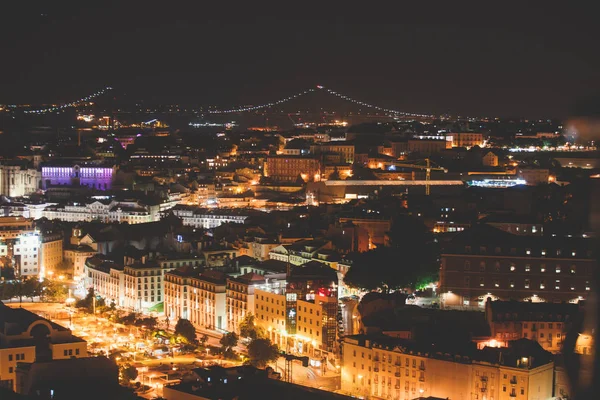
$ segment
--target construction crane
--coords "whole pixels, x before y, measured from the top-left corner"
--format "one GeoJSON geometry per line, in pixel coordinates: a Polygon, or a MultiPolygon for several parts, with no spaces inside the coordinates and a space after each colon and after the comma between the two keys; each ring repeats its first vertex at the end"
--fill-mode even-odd
{"type": "MultiPolygon", "coordinates": [[[[426,171],[426,181],[430,181],[431,170],[434,170],[448,172],[445,168],[437,166],[435,167],[430,164],[432,164],[429,158],[425,158],[427,159],[414,161],[416,163],[421,161],[425,161],[425,165],[413,164],[398,163],[394,162],[393,165],[396,167],[403,167],[419,169],[426,171]]],[[[430,185],[426,183],[425,187],[426,191],[426,195],[429,196],[430,194],[430,185]]]]}

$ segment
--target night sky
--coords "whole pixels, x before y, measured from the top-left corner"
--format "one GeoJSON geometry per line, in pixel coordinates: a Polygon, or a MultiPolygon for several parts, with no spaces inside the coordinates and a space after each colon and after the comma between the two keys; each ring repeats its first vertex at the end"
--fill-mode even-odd
{"type": "Polygon", "coordinates": [[[20,1],[4,5],[0,18],[0,103],[53,102],[72,100],[109,84],[134,99],[227,106],[266,102],[320,84],[367,102],[412,112],[502,116],[559,117],[569,115],[577,101],[600,91],[600,28],[592,9],[548,8],[521,5],[499,9],[486,4],[474,7],[455,6],[456,2],[439,2],[442,6],[383,6],[369,2],[359,2],[361,8],[353,8],[344,2],[335,7],[317,7],[301,2],[279,2],[279,8],[263,7],[249,1],[241,8],[231,1],[218,6],[208,2],[124,1],[72,2],[44,1],[39,3],[20,1]]]}

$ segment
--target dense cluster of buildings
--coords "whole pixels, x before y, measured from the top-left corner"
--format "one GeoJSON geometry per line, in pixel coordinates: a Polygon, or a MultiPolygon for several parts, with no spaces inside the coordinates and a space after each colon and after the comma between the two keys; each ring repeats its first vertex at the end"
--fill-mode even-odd
{"type": "MultiPolygon", "coordinates": [[[[220,131],[210,139],[171,132],[163,125],[128,131],[118,124],[104,122],[97,138],[63,146],[35,146],[0,162],[0,266],[14,268],[15,277],[57,278],[69,282],[79,297],[92,287],[96,294],[120,309],[157,315],[173,327],[180,318],[189,320],[198,331],[214,334],[239,333],[250,316],[267,338],[288,354],[310,357],[310,365],[341,375],[341,391],[354,397],[395,399],[440,398],[480,400],[517,399],[540,400],[568,394],[563,364],[557,357],[595,289],[597,246],[588,216],[595,211],[587,191],[597,180],[598,165],[590,154],[565,147],[553,124],[539,121],[541,132],[528,132],[536,123],[520,126],[512,140],[524,148],[554,148],[557,153],[520,152],[495,134],[486,120],[470,125],[461,121],[395,121],[346,128],[345,124],[294,131],[252,130],[246,132],[220,131]],[[362,268],[360,254],[383,247],[397,247],[418,233],[434,244],[436,276],[427,277],[428,300],[421,304],[415,287],[379,288],[396,291],[394,301],[343,281],[352,268],[362,268]],[[413,303],[426,307],[405,306],[408,293],[413,303]],[[466,337],[457,337],[465,324],[466,337]]],[[[196,380],[166,389],[171,398],[194,398],[204,393],[237,390],[251,384],[241,369],[217,372],[198,369],[196,380]],[[225,374],[242,382],[227,386],[225,374]],[[224,379],[218,390],[209,379],[224,379]]],[[[36,347],[8,354],[17,339],[5,331],[0,331],[0,383],[15,388],[15,361],[35,361],[36,347]]],[[[86,357],[85,344],[50,324],[50,336],[56,345],[55,360],[61,354],[86,357]]],[[[594,332],[582,329],[572,349],[585,358],[595,350],[594,332]]],[[[8,311],[0,308],[0,327],[13,323],[8,311]]],[[[406,260],[389,259],[390,271],[406,260]]],[[[24,327],[19,335],[30,335],[31,327],[24,327]]],[[[47,324],[23,317],[33,325],[47,324]]]]}

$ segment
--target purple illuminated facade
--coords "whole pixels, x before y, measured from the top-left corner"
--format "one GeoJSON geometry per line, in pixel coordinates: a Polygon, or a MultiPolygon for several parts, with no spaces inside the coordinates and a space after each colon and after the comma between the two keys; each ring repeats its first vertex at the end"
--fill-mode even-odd
{"type": "Polygon", "coordinates": [[[76,165],[72,166],[46,166],[42,167],[42,185],[44,190],[51,186],[59,185],[74,186],[80,185],[99,190],[110,190],[114,172],[114,167],[98,166],[83,166],[76,165]]]}

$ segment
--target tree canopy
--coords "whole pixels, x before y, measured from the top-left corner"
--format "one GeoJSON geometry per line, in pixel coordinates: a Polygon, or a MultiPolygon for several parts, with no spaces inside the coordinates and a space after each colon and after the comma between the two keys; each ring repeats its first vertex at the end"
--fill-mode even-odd
{"type": "Polygon", "coordinates": [[[352,266],[346,275],[344,281],[347,285],[367,290],[379,290],[386,291],[408,288],[417,288],[436,280],[439,269],[439,260],[437,244],[424,225],[419,221],[407,216],[402,216],[394,221],[393,229],[388,233],[389,241],[389,247],[381,247],[355,256],[352,266]]]}
{"type": "Polygon", "coordinates": [[[248,313],[240,323],[239,325],[240,329],[240,336],[254,340],[258,338],[264,338],[266,335],[264,328],[255,324],[255,317],[252,313],[248,313]]]}
{"type": "Polygon", "coordinates": [[[260,338],[250,342],[247,349],[248,353],[249,362],[254,366],[258,368],[264,368],[270,362],[276,361],[279,357],[280,353],[279,349],[277,345],[272,343],[267,339],[260,338]]]}
{"type": "Polygon", "coordinates": [[[192,343],[196,341],[196,332],[195,328],[189,320],[180,318],[177,323],[175,327],[175,334],[180,336],[184,338],[188,343],[192,343]]]}
{"type": "Polygon", "coordinates": [[[220,340],[220,344],[223,346],[225,351],[226,351],[236,346],[239,340],[239,339],[238,335],[234,332],[228,332],[227,334],[223,335],[223,336],[220,340]]]}

